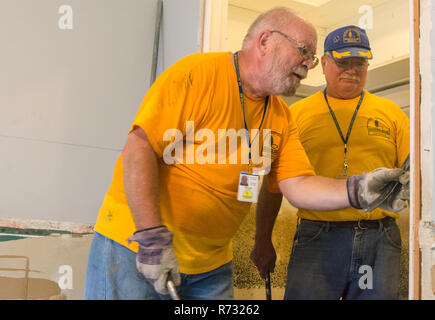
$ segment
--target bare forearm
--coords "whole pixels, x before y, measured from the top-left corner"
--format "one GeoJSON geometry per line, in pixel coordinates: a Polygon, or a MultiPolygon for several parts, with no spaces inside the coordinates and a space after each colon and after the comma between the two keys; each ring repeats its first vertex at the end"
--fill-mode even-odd
{"type": "Polygon", "coordinates": [[[159,206],[158,185],[158,165],[156,156],[143,130],[141,129],[137,129],[130,133],[122,153],[124,181],[124,186],[129,207],[130,207],[137,230],[156,226],[162,224],[159,206]]]}
{"type": "Polygon", "coordinates": [[[275,221],[281,205],[282,199],[282,194],[271,193],[267,190],[266,181],[265,181],[260,192],[256,215],[256,231],[254,248],[251,253],[250,257],[254,264],[258,269],[261,277],[265,278],[267,274],[274,271],[276,257],[276,253],[272,243],[272,233],[275,221]]]}
{"type": "Polygon", "coordinates": [[[267,240],[267,241],[271,240],[271,237],[275,221],[279,211],[281,205],[282,199],[282,194],[270,193],[267,189],[266,182],[264,182],[261,189],[259,199],[257,206],[256,215],[256,231],[255,236],[256,240],[267,240]]]}
{"type": "Polygon", "coordinates": [[[279,182],[279,186],[283,194],[293,206],[298,208],[323,211],[335,210],[345,208],[350,206],[347,193],[346,180],[342,179],[335,179],[318,176],[303,176],[283,180],[279,182]]]}

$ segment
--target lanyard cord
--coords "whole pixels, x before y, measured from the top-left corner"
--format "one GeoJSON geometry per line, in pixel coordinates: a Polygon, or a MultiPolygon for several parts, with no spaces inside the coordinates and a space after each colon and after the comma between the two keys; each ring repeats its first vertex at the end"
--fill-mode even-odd
{"type": "Polygon", "coordinates": [[[236,71],[239,90],[239,94],[242,108],[243,112],[243,116],[245,129],[246,137],[248,143],[249,149],[249,162],[251,162],[251,146],[254,141],[256,138],[262,126],[265,116],[268,104],[269,96],[266,97],[265,102],[264,109],[261,122],[257,132],[252,141],[251,143],[245,115],[244,103],[244,99],[241,80],[240,75],[238,61],[238,52],[237,52],[235,53],[234,54],[234,60],[236,71]]]}
{"type": "Polygon", "coordinates": [[[346,139],[344,137],[341,130],[335,115],[332,109],[329,104],[326,93],[326,87],[323,92],[326,103],[329,109],[331,115],[334,121],[341,138],[344,144],[344,152],[346,156],[347,150],[347,142],[348,142],[352,127],[358,111],[362,103],[364,96],[364,90],[362,93],[358,103],[355,110],[352,118],[347,132],[346,139]]]}

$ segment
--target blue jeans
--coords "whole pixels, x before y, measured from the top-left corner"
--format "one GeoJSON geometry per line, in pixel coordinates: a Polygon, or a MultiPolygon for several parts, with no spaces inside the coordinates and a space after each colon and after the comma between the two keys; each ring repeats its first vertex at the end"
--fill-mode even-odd
{"type": "Polygon", "coordinates": [[[401,241],[400,230],[395,222],[384,225],[380,222],[378,228],[362,229],[357,227],[341,228],[333,227],[327,222],[318,222],[302,220],[297,229],[295,236],[288,269],[287,279],[284,299],[290,300],[305,299],[325,300],[344,299],[355,299],[368,300],[375,299],[390,300],[397,299],[399,278],[401,247],[401,241]]]}
{"type": "MultiPolygon", "coordinates": [[[[85,286],[84,299],[91,300],[166,300],[170,299],[170,295],[162,295],[156,292],[152,286],[146,281],[144,277],[136,268],[136,253],[106,237],[96,232],[95,231],[89,254],[85,286]]],[[[234,299],[233,282],[233,264],[230,262],[220,267],[207,273],[190,275],[181,273],[181,285],[177,287],[177,291],[181,299],[190,300],[213,300],[217,299],[226,300],[234,299]]]]}

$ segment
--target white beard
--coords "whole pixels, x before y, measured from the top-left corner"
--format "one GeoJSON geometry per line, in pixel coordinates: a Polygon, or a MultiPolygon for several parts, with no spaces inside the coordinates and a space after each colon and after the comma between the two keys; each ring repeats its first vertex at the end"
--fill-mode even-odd
{"type": "MultiPolygon", "coordinates": [[[[271,88],[274,95],[293,96],[300,84],[299,79],[294,79],[293,73],[301,67],[295,67],[289,68],[288,65],[282,62],[278,55],[279,50],[278,45],[275,49],[274,59],[273,60],[268,68],[267,74],[271,80],[271,88]]],[[[299,72],[304,74],[306,73],[305,69],[299,72]]]]}

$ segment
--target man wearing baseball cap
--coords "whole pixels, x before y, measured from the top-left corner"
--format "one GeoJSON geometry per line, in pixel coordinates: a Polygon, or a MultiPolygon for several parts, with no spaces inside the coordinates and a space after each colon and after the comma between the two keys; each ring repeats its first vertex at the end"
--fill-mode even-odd
{"type": "MultiPolygon", "coordinates": [[[[298,128],[301,142],[317,175],[342,179],[381,167],[392,168],[401,167],[409,153],[409,120],[402,110],[393,102],[364,91],[368,69],[368,61],[373,57],[366,31],[356,26],[350,25],[332,31],[325,39],[323,56],[321,62],[326,81],[326,88],[292,105],[290,110],[298,128]]],[[[398,291],[401,244],[400,232],[396,222],[399,214],[380,209],[376,209],[368,213],[353,207],[334,211],[297,210],[298,223],[288,268],[285,299],[396,299],[398,291]]],[[[274,221],[280,205],[272,204],[267,208],[257,208],[257,240],[251,256],[262,275],[272,272],[275,264],[276,256],[270,237],[272,230],[267,230],[267,220],[274,221]]],[[[275,197],[275,202],[279,204],[282,197],[275,197]]],[[[405,189],[400,192],[410,192],[405,189]]]]}

